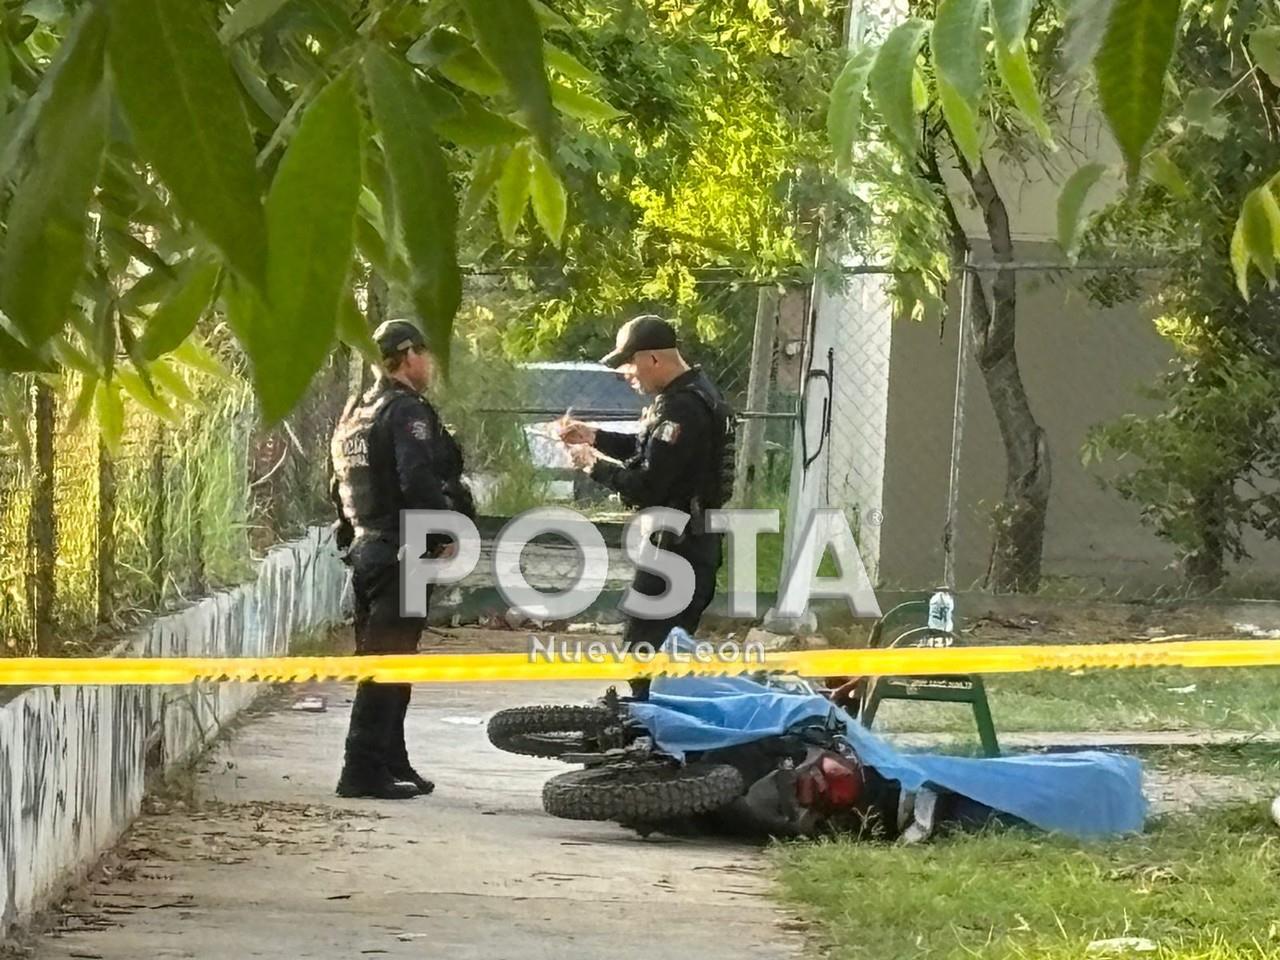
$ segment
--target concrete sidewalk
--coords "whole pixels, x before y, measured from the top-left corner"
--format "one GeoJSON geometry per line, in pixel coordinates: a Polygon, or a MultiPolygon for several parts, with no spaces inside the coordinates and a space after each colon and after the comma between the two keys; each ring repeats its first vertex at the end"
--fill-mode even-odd
{"type": "Polygon", "coordinates": [[[41,960],[134,960],[139,957],[244,958],[448,957],[452,960],[627,960],[669,955],[748,960],[797,956],[802,940],[769,897],[766,868],[754,848],[656,837],[644,839],[612,826],[554,820],[540,810],[540,785],[566,765],[505,755],[488,745],[483,722],[500,707],[533,702],[583,702],[599,692],[599,684],[418,685],[409,717],[410,752],[438,786],[433,796],[404,802],[344,801],[333,796],[352,687],[339,685],[310,688],[328,697],[327,713],[300,713],[278,708],[254,719],[210,759],[194,788],[194,802],[155,803],[91,880],[67,898],[53,928],[38,939],[33,955],[41,960]]]}

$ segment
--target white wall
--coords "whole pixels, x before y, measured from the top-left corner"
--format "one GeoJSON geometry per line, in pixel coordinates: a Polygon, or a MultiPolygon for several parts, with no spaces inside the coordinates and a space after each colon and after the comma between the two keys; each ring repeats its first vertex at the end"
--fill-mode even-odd
{"type": "MultiPolygon", "coordinates": [[[[197,754],[222,726],[256,697],[261,685],[224,683],[166,687],[93,686],[28,688],[0,707],[0,937],[35,912],[114,843],[139,812],[148,775],[148,753],[164,771],[197,754]]],[[[306,538],[276,547],[261,561],[255,581],[200,601],[180,612],[158,619],[116,650],[119,656],[270,656],[284,654],[295,632],[340,621],[346,573],[325,530],[315,528],[306,538]]]]}

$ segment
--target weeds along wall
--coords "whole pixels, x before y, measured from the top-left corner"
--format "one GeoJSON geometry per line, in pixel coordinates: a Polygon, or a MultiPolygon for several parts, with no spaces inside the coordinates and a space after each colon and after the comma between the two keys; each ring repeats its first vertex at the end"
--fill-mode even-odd
{"type": "Polygon", "coordinates": [[[47,381],[26,377],[5,377],[6,415],[0,446],[0,655],[72,655],[99,652],[107,638],[153,614],[246,579],[254,561],[272,544],[300,534],[309,524],[327,520],[327,441],[346,396],[347,360],[339,354],[317,377],[303,401],[284,422],[268,430],[260,424],[254,396],[231,350],[220,353],[226,370],[212,374],[184,368],[181,375],[190,395],[173,405],[123,390],[119,422],[112,426],[99,404],[76,409],[84,386],[78,373],[47,381]]]}

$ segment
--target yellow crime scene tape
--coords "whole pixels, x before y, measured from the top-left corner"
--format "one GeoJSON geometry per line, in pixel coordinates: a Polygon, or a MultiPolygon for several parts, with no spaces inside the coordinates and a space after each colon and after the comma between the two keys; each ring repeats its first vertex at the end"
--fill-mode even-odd
{"type": "Polygon", "coordinates": [[[717,676],[764,672],[820,677],[909,675],[920,676],[1171,666],[1194,668],[1280,666],[1280,640],[1204,640],[1190,641],[1079,645],[853,649],[770,652],[762,657],[747,652],[736,660],[700,661],[694,653],[636,658],[532,657],[527,653],[437,654],[246,658],[0,658],[0,686],[69,685],[182,685],[197,681],[295,683],[321,680],[371,679],[382,682],[437,683],[512,681],[609,680],[663,676],[717,676]]]}

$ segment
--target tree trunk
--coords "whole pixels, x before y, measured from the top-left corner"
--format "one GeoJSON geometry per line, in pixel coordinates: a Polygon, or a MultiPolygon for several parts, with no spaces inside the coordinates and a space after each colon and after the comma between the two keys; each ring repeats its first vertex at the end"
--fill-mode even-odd
{"type": "MultiPolygon", "coordinates": [[[[993,510],[993,541],[986,586],[997,592],[1032,592],[1039,588],[1044,536],[1051,482],[1051,464],[1046,436],[1032,413],[1018,365],[1015,339],[1017,307],[1016,270],[996,270],[989,297],[979,274],[971,284],[970,334],[975,355],[997,422],[1005,452],[1006,471],[1003,501],[993,510]]],[[[1014,259],[1008,212],[984,163],[975,171],[963,169],[982,211],[995,261],[1008,263],[1014,259]]],[[[968,241],[953,210],[949,209],[953,250],[960,258],[969,251],[968,241]]]]}
{"type": "Polygon", "coordinates": [[[52,389],[42,381],[36,385],[35,416],[35,471],[30,523],[30,534],[34,563],[34,597],[33,618],[37,656],[51,656],[55,654],[54,614],[56,578],[55,454],[54,441],[56,429],[56,400],[52,389]]]}
{"type": "Polygon", "coordinates": [[[1223,486],[1214,486],[1195,492],[1193,499],[1193,515],[1195,527],[1201,538],[1200,546],[1184,556],[1182,563],[1184,586],[1189,594],[1209,593],[1220,587],[1225,579],[1225,556],[1227,540],[1227,513],[1223,486]]]}

